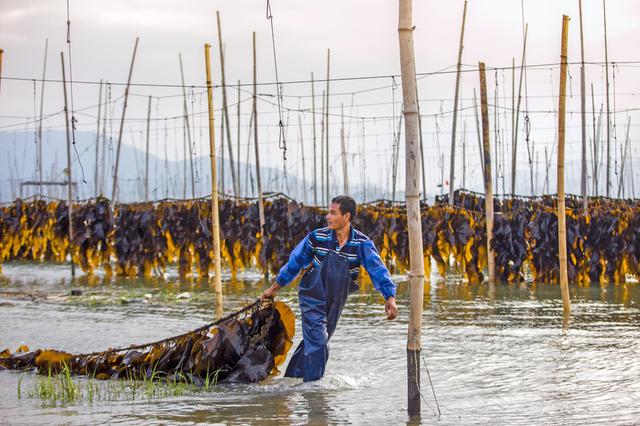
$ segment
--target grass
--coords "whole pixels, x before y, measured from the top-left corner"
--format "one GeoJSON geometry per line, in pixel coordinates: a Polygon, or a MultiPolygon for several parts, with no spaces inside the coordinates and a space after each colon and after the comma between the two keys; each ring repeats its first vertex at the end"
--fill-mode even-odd
{"type": "MultiPolygon", "coordinates": [[[[172,377],[172,380],[166,380],[161,374],[154,370],[149,378],[144,373],[139,380],[132,376],[126,379],[101,381],[90,377],[73,377],[68,367],[64,366],[63,370],[57,374],[53,374],[50,370],[46,376],[37,375],[36,380],[26,392],[27,397],[40,399],[54,404],[58,403],[66,404],[84,401],[91,403],[98,401],[133,400],[164,398],[211,391],[217,383],[219,371],[205,378],[202,383],[196,384],[186,375],[179,373],[172,377]]],[[[22,374],[18,380],[17,389],[18,398],[22,398],[23,390],[22,382],[25,374],[22,374]]]]}

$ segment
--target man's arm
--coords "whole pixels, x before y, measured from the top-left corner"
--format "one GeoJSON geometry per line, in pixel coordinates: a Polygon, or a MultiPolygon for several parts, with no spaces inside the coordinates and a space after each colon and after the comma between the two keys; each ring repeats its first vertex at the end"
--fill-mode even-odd
{"type": "Polygon", "coordinates": [[[385,307],[385,311],[388,315],[388,319],[394,319],[397,315],[397,309],[395,300],[396,286],[392,280],[388,270],[382,261],[375,246],[371,240],[366,240],[361,247],[361,261],[370,276],[374,286],[383,296],[386,300],[385,307]]]}
{"type": "Polygon", "coordinates": [[[294,249],[290,255],[288,262],[281,268],[274,282],[271,287],[264,291],[261,297],[264,299],[274,297],[280,288],[290,283],[300,273],[301,269],[309,265],[313,260],[313,247],[312,243],[313,233],[306,236],[294,249]]]}

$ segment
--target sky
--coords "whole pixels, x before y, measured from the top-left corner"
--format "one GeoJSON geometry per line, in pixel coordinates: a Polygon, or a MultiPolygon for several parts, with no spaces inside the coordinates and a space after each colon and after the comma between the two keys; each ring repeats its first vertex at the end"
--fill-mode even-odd
{"type": "MultiPolygon", "coordinates": [[[[326,86],[327,49],[331,49],[330,74],[330,81],[329,126],[331,181],[338,191],[342,186],[341,114],[343,110],[350,192],[362,191],[365,183],[391,192],[393,148],[401,112],[402,95],[400,73],[398,41],[398,2],[387,0],[306,2],[270,0],[272,20],[267,20],[267,1],[207,1],[69,0],[71,61],[66,71],[73,75],[73,105],[78,131],[96,131],[99,80],[111,81],[111,102],[107,108],[107,131],[116,138],[123,106],[122,99],[135,39],[139,37],[122,143],[143,148],[148,96],[152,96],[152,154],[174,160],[184,159],[183,102],[178,55],[182,53],[194,156],[208,155],[203,44],[212,43],[212,66],[215,86],[221,84],[216,11],[220,11],[233,150],[237,159],[237,82],[242,81],[240,96],[240,157],[253,163],[253,152],[248,151],[252,70],[252,31],[256,31],[259,91],[258,118],[261,163],[300,176],[304,171],[308,186],[313,174],[311,72],[315,77],[316,139],[320,145],[321,95],[326,86]],[[279,134],[280,114],[287,148],[285,164],[279,134]],[[281,115],[277,108],[276,71],[282,90],[281,115]]],[[[487,63],[492,139],[499,139],[493,166],[498,170],[498,192],[509,191],[512,126],[512,60],[520,64],[523,45],[523,16],[528,25],[526,82],[520,115],[516,193],[530,194],[529,151],[537,194],[546,189],[545,149],[549,160],[549,191],[554,192],[560,44],[562,14],[570,16],[569,62],[580,62],[578,0],[468,0],[456,144],[456,187],[462,184],[475,191],[482,188],[472,90],[478,90],[477,61],[487,63]],[[525,122],[530,123],[529,143],[526,147],[525,122]]],[[[68,58],[66,1],[4,0],[0,1],[0,46],[4,51],[0,99],[0,132],[27,132],[33,135],[38,115],[45,42],[48,38],[47,79],[44,89],[44,116],[55,114],[62,110],[60,51],[68,58]]],[[[449,173],[456,62],[464,1],[418,0],[414,2],[414,41],[423,132],[427,193],[445,191],[449,173]],[[426,75],[443,69],[447,73],[426,75]]],[[[639,80],[635,77],[640,61],[635,44],[640,34],[640,3],[633,0],[609,0],[607,4],[608,46],[610,67],[612,154],[612,177],[620,170],[628,116],[631,120],[629,158],[640,159],[637,149],[639,80]]],[[[584,38],[588,103],[587,134],[593,140],[591,89],[593,83],[596,116],[605,100],[603,3],[596,0],[583,0],[584,38]]],[[[566,158],[569,190],[575,193],[580,171],[580,65],[569,66],[566,158]]],[[[401,127],[397,181],[398,193],[404,186],[404,133],[401,127]]],[[[219,148],[222,88],[215,88],[216,139],[219,148]]],[[[64,129],[61,113],[43,120],[44,132],[64,129]]],[[[606,121],[603,117],[600,139],[606,141],[606,121]]],[[[22,139],[0,150],[14,152],[22,139]]],[[[590,188],[594,181],[589,154],[590,188]]],[[[515,84],[517,90],[519,74],[516,69],[515,84]]],[[[598,180],[605,179],[602,167],[598,180]]],[[[34,173],[25,171],[24,180],[34,173]]],[[[90,145],[79,150],[92,151],[90,145]]]]}

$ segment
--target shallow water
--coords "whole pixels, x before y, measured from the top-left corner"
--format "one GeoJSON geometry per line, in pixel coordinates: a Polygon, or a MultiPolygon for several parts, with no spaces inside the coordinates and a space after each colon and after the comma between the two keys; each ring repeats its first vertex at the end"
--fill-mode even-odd
{"type": "MultiPolygon", "coordinates": [[[[442,413],[439,417],[432,410],[436,406],[423,363],[422,370],[423,412],[421,423],[454,424],[635,424],[640,416],[640,291],[637,284],[588,288],[571,288],[573,309],[569,324],[563,328],[561,294],[557,286],[526,285],[470,286],[454,280],[445,282],[434,277],[431,285],[426,287],[423,333],[423,354],[442,413]]],[[[173,397],[87,401],[55,404],[25,395],[38,379],[31,373],[0,371],[0,423],[19,424],[48,423],[81,424],[125,423],[130,424],[182,424],[205,423],[246,424],[315,424],[356,423],[396,424],[409,421],[406,412],[406,337],[408,310],[405,284],[399,286],[400,317],[394,321],[384,320],[382,300],[368,288],[351,296],[332,342],[326,377],[317,383],[303,384],[298,380],[275,377],[260,385],[219,386],[210,391],[173,397]],[[16,393],[21,379],[22,398],[16,393]]],[[[34,348],[55,348],[71,352],[85,352],[144,342],[178,334],[213,320],[215,296],[206,284],[179,280],[173,275],[155,280],[89,278],[85,276],[70,284],[68,269],[58,265],[19,263],[4,265],[0,283],[0,349],[15,349],[22,343],[34,348]],[[69,296],[71,288],[83,291],[80,297],[69,296]]],[[[225,280],[225,309],[231,311],[255,299],[264,286],[258,275],[246,274],[239,280],[225,280]]],[[[298,315],[294,288],[280,293],[298,315]]],[[[295,346],[301,336],[298,322],[295,346]]]]}

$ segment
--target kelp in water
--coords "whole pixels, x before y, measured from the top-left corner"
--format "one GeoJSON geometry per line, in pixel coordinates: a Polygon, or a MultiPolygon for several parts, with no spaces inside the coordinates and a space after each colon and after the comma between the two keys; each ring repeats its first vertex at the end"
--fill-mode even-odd
{"type": "Polygon", "coordinates": [[[12,355],[8,349],[0,352],[0,369],[36,370],[40,374],[58,373],[66,368],[73,374],[86,376],[102,380],[115,379],[161,379],[176,381],[185,378],[197,385],[207,383],[257,383],[277,371],[277,367],[283,363],[290,348],[295,331],[295,317],[290,308],[282,301],[268,302],[258,301],[222,319],[181,335],[146,344],[76,355],[52,349],[30,351],[23,345],[12,355]]]}

